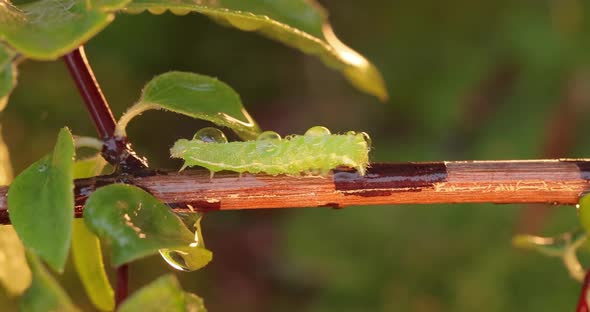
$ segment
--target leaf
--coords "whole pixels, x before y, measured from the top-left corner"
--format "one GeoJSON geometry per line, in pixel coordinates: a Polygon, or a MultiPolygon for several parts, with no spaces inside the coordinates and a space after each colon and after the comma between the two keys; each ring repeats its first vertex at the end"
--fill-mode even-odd
{"type": "Polygon", "coordinates": [[[31,283],[31,272],[27,264],[25,256],[25,250],[12,225],[0,225],[0,282],[8,292],[11,295],[20,295],[31,283]]]}
{"type": "Polygon", "coordinates": [[[241,137],[245,139],[254,139],[261,131],[242,105],[239,95],[230,87],[224,83],[214,78],[198,74],[183,72],[170,72],[160,75],[151,80],[144,88],[139,102],[133,106],[122,116],[117,125],[116,135],[125,137],[125,129],[129,121],[136,116],[147,110],[154,109],[164,109],[192,117],[209,121],[221,126],[227,127],[233,130],[241,137]]]}
{"type": "Polygon", "coordinates": [[[160,248],[180,249],[184,252],[193,253],[197,258],[203,254],[203,249],[195,241],[195,236],[173,212],[165,205],[148,193],[134,186],[119,184],[113,184],[98,189],[88,198],[84,212],[84,218],[89,229],[110,245],[111,251],[111,262],[115,267],[149,255],[157,253],[160,248]]]}
{"type": "Polygon", "coordinates": [[[61,311],[59,312],[80,311],[72,303],[69,297],[48,271],[44,267],[40,260],[34,254],[27,252],[27,258],[33,277],[31,286],[26,291],[20,301],[20,310],[30,312],[61,311]]]}
{"type": "Polygon", "coordinates": [[[1,125],[0,127],[0,185],[8,185],[12,181],[13,175],[12,167],[10,161],[10,157],[8,149],[3,139],[1,131],[1,125]]]}
{"type": "Polygon", "coordinates": [[[585,195],[580,198],[578,208],[578,213],[581,225],[585,229],[586,233],[590,234],[590,195],[585,195]]]}
{"type": "Polygon", "coordinates": [[[17,7],[13,5],[8,1],[4,0],[0,6],[0,37],[18,51],[28,57],[41,60],[53,60],[78,47],[106,27],[114,18],[113,14],[107,13],[100,10],[101,3],[110,8],[118,7],[114,3],[126,4],[124,1],[110,0],[97,1],[77,0],[42,0],[33,2],[17,7]],[[90,4],[97,4],[93,7],[86,8],[90,4]]]}
{"type": "Polygon", "coordinates": [[[75,161],[73,169],[73,174],[75,179],[92,177],[101,174],[108,163],[104,159],[100,154],[96,154],[98,155],[75,161]]]}
{"type": "Polygon", "coordinates": [[[169,274],[161,277],[136,292],[124,302],[117,311],[122,312],[140,311],[145,312],[159,311],[182,312],[188,311],[195,312],[207,311],[204,307],[202,299],[193,294],[185,293],[181,288],[177,279],[173,275],[169,274]]]}
{"type": "Polygon", "coordinates": [[[318,57],[327,65],[341,71],[348,80],[356,87],[365,92],[376,96],[384,102],[388,97],[387,91],[383,80],[377,68],[361,55],[343,44],[335,35],[322,8],[313,1],[293,0],[272,1],[258,0],[241,1],[237,0],[202,1],[183,0],[134,0],[126,7],[130,13],[148,9],[151,13],[160,13],[167,9],[178,14],[183,14],[189,12],[196,12],[206,15],[222,24],[246,31],[256,31],[264,36],[318,57]]]}
{"type": "Polygon", "coordinates": [[[108,311],[112,311],[115,305],[114,296],[114,292],[110,284],[104,268],[100,243],[98,237],[89,231],[83,220],[75,219],[73,225],[72,251],[73,261],[81,281],[91,301],[99,310],[108,311]]]}
{"type": "Polygon", "coordinates": [[[0,112],[7,106],[9,96],[16,84],[17,68],[15,64],[9,63],[4,69],[0,71],[0,112]]]}
{"type": "Polygon", "coordinates": [[[13,63],[13,59],[16,54],[17,53],[3,44],[0,44],[0,112],[5,108],[8,101],[9,96],[16,84],[17,70],[16,64],[13,63]]]}
{"type": "Polygon", "coordinates": [[[71,231],[74,214],[73,173],[74,142],[71,133],[66,127],[60,131],[53,153],[44,157],[33,164],[16,177],[9,189],[7,198],[11,222],[25,246],[43,259],[56,271],[62,272],[66,261],[71,239],[71,231]]]}
{"type": "MultiPolygon", "coordinates": [[[[115,305],[114,296],[114,292],[111,286],[104,268],[101,246],[98,237],[89,230],[82,219],[75,219],[73,223],[72,248],[72,254],[73,262],[83,285],[91,301],[97,309],[105,311],[112,311],[115,305]]],[[[96,156],[76,161],[74,165],[73,174],[75,178],[85,178],[94,176],[101,173],[107,162],[98,153],[96,156]]]]}

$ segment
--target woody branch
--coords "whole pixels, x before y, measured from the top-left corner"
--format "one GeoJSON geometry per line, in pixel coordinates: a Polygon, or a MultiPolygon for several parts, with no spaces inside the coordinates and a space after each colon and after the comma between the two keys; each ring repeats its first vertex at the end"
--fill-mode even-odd
{"type": "MultiPolygon", "coordinates": [[[[590,159],[562,159],[558,160],[486,161],[412,163],[394,163],[372,164],[365,176],[359,176],[354,170],[338,169],[326,177],[267,176],[246,174],[240,177],[235,173],[217,173],[212,180],[207,170],[188,170],[180,173],[148,170],[75,180],[76,215],[81,216],[86,198],[99,187],[115,183],[124,183],[137,186],[149,192],[177,211],[203,211],[309,207],[326,207],[339,208],[356,205],[417,204],[448,203],[542,203],[575,205],[579,197],[590,188],[590,159]]],[[[9,224],[6,202],[7,187],[0,187],[0,223],[9,224]]]]}

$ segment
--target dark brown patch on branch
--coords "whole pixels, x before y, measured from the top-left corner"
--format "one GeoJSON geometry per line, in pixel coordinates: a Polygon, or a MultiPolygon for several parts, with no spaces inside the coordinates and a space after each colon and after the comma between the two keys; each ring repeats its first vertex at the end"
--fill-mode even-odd
{"type": "Polygon", "coordinates": [[[351,195],[371,197],[380,196],[388,196],[396,192],[420,192],[425,188],[433,188],[434,183],[447,181],[447,172],[446,165],[440,161],[435,163],[408,163],[372,164],[365,176],[360,176],[355,170],[343,169],[335,170],[334,175],[334,182],[336,190],[341,191],[346,195],[351,195]]]}

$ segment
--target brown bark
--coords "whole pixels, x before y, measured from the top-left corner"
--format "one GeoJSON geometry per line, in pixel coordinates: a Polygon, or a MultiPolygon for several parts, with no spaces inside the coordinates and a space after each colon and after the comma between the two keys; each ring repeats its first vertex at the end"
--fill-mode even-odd
{"type": "MultiPolygon", "coordinates": [[[[393,163],[373,164],[365,176],[359,176],[354,170],[338,169],[326,177],[309,177],[275,176],[244,174],[241,178],[235,173],[219,173],[211,180],[207,170],[189,170],[182,172],[143,171],[133,175],[126,174],[75,180],[76,214],[81,215],[85,200],[96,188],[113,183],[125,183],[137,186],[149,192],[176,210],[188,211],[189,204],[195,211],[309,207],[327,207],[338,208],[355,205],[418,204],[441,203],[528,203],[576,204],[580,195],[590,187],[590,159],[564,159],[560,160],[490,161],[471,161],[416,163],[393,163]]],[[[7,187],[0,187],[0,223],[9,223],[6,200],[7,187]]]]}

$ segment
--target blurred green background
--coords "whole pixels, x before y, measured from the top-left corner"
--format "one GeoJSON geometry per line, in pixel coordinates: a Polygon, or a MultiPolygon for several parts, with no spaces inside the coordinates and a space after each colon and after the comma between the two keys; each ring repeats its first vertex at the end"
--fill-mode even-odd
{"type": "MultiPolygon", "coordinates": [[[[320,1],[328,9],[335,31],[343,41],[373,61],[382,71],[392,98],[384,104],[353,89],[337,72],[328,69],[318,60],[253,34],[222,27],[201,15],[118,15],[114,23],[85,46],[87,54],[116,117],[139,98],[141,87],[155,75],[172,70],[192,71],[217,77],[235,88],[261,128],[285,134],[302,133],[311,126],[324,125],[336,132],[351,130],[367,131],[373,137],[372,161],[406,161],[511,159],[589,156],[585,135],[590,129],[590,0],[466,1],[406,0],[334,1],[320,1]]],[[[559,260],[512,248],[511,237],[519,232],[553,235],[578,226],[574,207],[563,207],[466,204],[356,207],[334,210],[324,208],[210,213],[204,220],[204,235],[215,260],[205,269],[192,273],[177,273],[184,287],[203,296],[210,311],[572,311],[577,301],[580,285],[569,277],[559,260]]],[[[95,135],[94,129],[63,62],[26,62],[20,66],[19,83],[1,120],[16,173],[51,149],[59,128],[68,125],[77,135],[95,135]]],[[[178,137],[188,137],[207,124],[170,113],[148,112],[131,124],[127,131],[138,152],[148,157],[153,167],[178,168],[181,164],[169,159],[168,149],[178,137]]],[[[137,288],[170,269],[156,256],[131,265],[131,288],[137,288]]],[[[71,271],[64,276],[73,297],[87,301],[75,276],[71,271]]]]}

